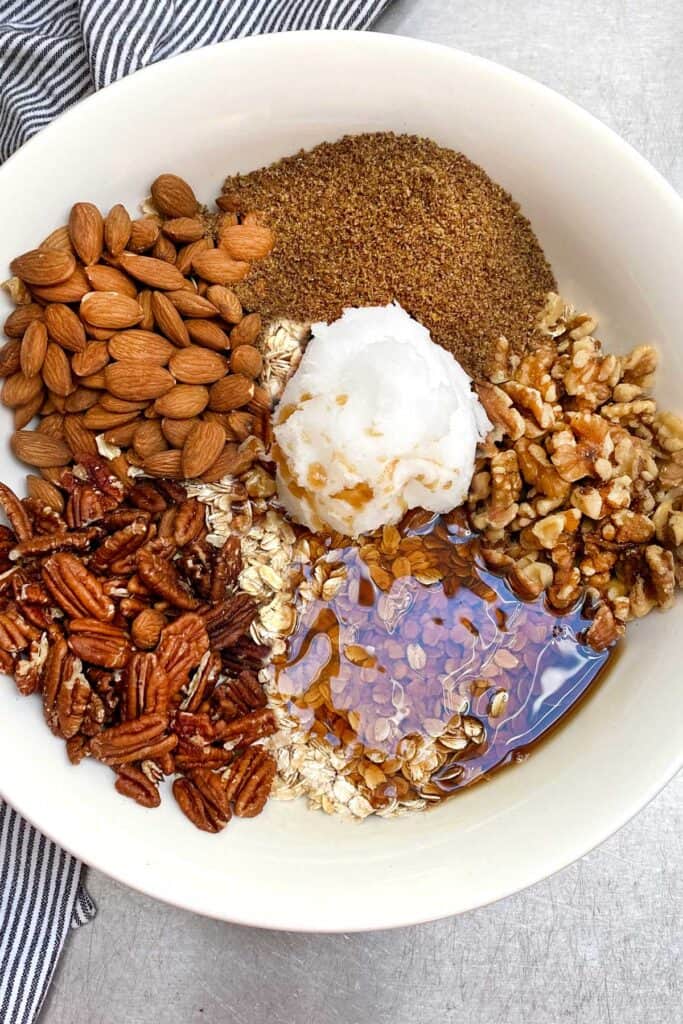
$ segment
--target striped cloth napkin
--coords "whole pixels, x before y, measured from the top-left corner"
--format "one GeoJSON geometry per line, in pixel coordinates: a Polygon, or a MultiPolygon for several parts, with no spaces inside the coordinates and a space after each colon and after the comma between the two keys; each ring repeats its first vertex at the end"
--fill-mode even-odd
{"type": "MultiPolygon", "coordinates": [[[[392,0],[0,0],[0,162],[54,117],[86,95],[142,67],[184,51],[231,38],[260,33],[302,29],[365,29],[392,0]]],[[[97,910],[81,882],[81,864],[41,835],[5,804],[0,804],[0,1024],[28,1024],[38,1014],[70,926],[76,928],[92,919],[97,910]]]]}

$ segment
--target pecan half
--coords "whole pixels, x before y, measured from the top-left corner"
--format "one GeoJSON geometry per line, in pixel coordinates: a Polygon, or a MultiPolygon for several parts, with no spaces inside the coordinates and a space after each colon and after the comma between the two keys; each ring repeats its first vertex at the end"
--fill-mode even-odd
{"type": "Polygon", "coordinates": [[[274,734],[277,730],[277,724],[272,710],[268,708],[260,708],[233,720],[228,722],[223,721],[216,724],[216,739],[233,748],[247,746],[262,738],[274,734]]]}
{"type": "Polygon", "coordinates": [[[45,562],[41,571],[46,587],[57,604],[69,615],[74,618],[94,618],[103,621],[110,621],[114,615],[114,604],[105,594],[101,583],[85,566],[82,561],[69,553],[64,552],[54,555],[45,562]]]}
{"type": "Polygon", "coordinates": [[[149,653],[144,654],[136,653],[130,658],[124,675],[125,693],[125,717],[130,720],[144,713],[163,713],[167,712],[169,696],[168,678],[159,666],[158,660],[155,654],[149,653]]]}
{"type": "Polygon", "coordinates": [[[138,481],[131,489],[128,496],[130,501],[135,507],[150,513],[154,514],[162,512],[167,508],[167,502],[156,486],[149,481],[138,481]]]}
{"type": "Polygon", "coordinates": [[[143,771],[132,765],[118,767],[115,788],[119,793],[132,799],[143,807],[152,808],[157,807],[162,803],[157,784],[145,775],[143,771]]]}
{"type": "MultiPolygon", "coordinates": [[[[94,553],[91,562],[92,568],[97,571],[102,571],[111,565],[114,572],[125,572],[128,567],[127,561],[129,556],[133,555],[144,542],[148,533],[148,522],[142,518],[137,518],[130,523],[107,537],[94,553]],[[126,562],[125,567],[115,565],[116,561],[126,562]]],[[[134,572],[135,564],[131,563],[129,569],[130,573],[134,572]]]]}
{"type": "Polygon", "coordinates": [[[214,692],[213,702],[221,718],[227,720],[245,715],[250,712],[266,706],[267,701],[265,693],[255,673],[245,669],[236,678],[228,680],[218,686],[214,692]]]}
{"type": "Polygon", "coordinates": [[[83,674],[81,661],[69,652],[64,637],[58,636],[52,641],[45,663],[42,675],[43,707],[46,720],[53,733],[65,739],[73,737],[80,729],[91,695],[90,685],[83,674]]]}
{"type": "Polygon", "coordinates": [[[77,528],[101,519],[107,509],[107,501],[104,496],[93,487],[85,484],[77,484],[72,491],[67,501],[65,514],[68,527],[77,528]]]}
{"type": "MultiPolygon", "coordinates": [[[[43,669],[49,650],[48,633],[42,633],[39,638],[32,641],[26,658],[20,658],[15,662],[13,670],[17,687],[23,695],[29,695],[35,693],[40,685],[43,669]]],[[[9,670],[2,665],[0,667],[4,671],[11,671],[11,658],[9,670]]]]}
{"type": "Polygon", "coordinates": [[[190,772],[188,777],[175,780],[172,788],[174,797],[183,813],[198,828],[209,833],[218,833],[227,825],[231,817],[231,812],[225,784],[219,776],[206,769],[197,769],[190,772]]]}
{"type": "Polygon", "coordinates": [[[236,582],[242,569],[241,544],[238,536],[228,538],[216,556],[211,577],[211,584],[209,599],[213,605],[225,600],[227,588],[236,582]]]}
{"type": "Polygon", "coordinates": [[[276,771],[276,763],[273,757],[261,748],[252,747],[239,756],[228,769],[227,780],[227,792],[229,800],[234,803],[234,814],[239,817],[256,817],[263,809],[271,790],[276,771]]]}
{"type": "Polygon", "coordinates": [[[186,613],[163,629],[157,649],[157,655],[161,669],[167,673],[170,695],[177,693],[188,681],[190,671],[197,666],[209,648],[209,640],[205,626],[200,617],[193,613],[186,613]]]}
{"type": "Polygon", "coordinates": [[[26,510],[19,499],[7,485],[0,483],[0,504],[18,540],[24,541],[31,537],[33,532],[30,520],[26,510]]]}
{"type": "Polygon", "coordinates": [[[199,503],[195,498],[185,500],[177,509],[173,527],[173,535],[178,546],[182,547],[191,542],[197,540],[205,529],[205,506],[199,503]]]}
{"type": "Polygon", "coordinates": [[[166,733],[168,716],[156,713],[141,715],[138,719],[107,729],[91,739],[89,749],[94,757],[106,764],[116,766],[149,759],[156,759],[176,748],[178,737],[166,733]]]}
{"type": "Polygon", "coordinates": [[[69,623],[70,636],[69,645],[72,651],[85,661],[104,668],[115,669],[121,668],[127,664],[131,654],[130,642],[125,631],[109,623],[105,623],[93,618],[77,618],[69,623]]]}
{"type": "Polygon", "coordinates": [[[215,549],[205,541],[201,540],[189,543],[179,552],[178,565],[197,593],[203,598],[209,600],[215,549]]]}
{"type": "Polygon", "coordinates": [[[16,609],[9,608],[6,612],[0,613],[0,648],[9,654],[14,654],[27,648],[32,641],[37,640],[40,636],[40,630],[29,624],[16,609]]]}
{"type": "Polygon", "coordinates": [[[93,539],[99,535],[98,528],[91,527],[81,531],[59,532],[51,534],[44,534],[31,537],[15,546],[10,553],[10,559],[15,560],[30,556],[34,557],[47,554],[61,550],[86,550],[90,545],[93,539]]]}
{"type": "Polygon", "coordinates": [[[180,738],[174,752],[175,766],[176,771],[186,773],[196,768],[221,769],[228,765],[233,759],[233,753],[222,748],[194,742],[180,738]]]}
{"type": "Polygon", "coordinates": [[[190,610],[197,607],[198,602],[181,581],[174,564],[170,561],[145,547],[138,551],[136,561],[139,577],[149,590],[165,599],[178,608],[190,610]]]}
{"type": "Polygon", "coordinates": [[[206,651],[197,669],[188,685],[188,695],[182,706],[182,711],[196,712],[206,698],[212,694],[220,674],[222,665],[220,655],[216,652],[206,651]]]}
{"type": "Polygon", "coordinates": [[[220,649],[234,646],[248,630],[257,613],[257,605],[252,597],[244,593],[238,593],[210,610],[205,617],[206,624],[212,649],[220,649]]]}

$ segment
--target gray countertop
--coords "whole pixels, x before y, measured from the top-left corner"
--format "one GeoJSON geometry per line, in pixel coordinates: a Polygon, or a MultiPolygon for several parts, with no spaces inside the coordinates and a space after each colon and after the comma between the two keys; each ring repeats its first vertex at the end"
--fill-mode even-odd
{"type": "MultiPolygon", "coordinates": [[[[683,885],[683,777],[679,776],[641,814],[598,850],[556,876],[498,904],[460,917],[391,932],[346,936],[315,936],[266,932],[218,923],[157,903],[91,871],[87,882],[100,910],[95,921],[71,935],[41,1017],[42,1024],[435,1024],[465,1021],[469,1024],[674,1024],[681,1020],[683,885]]],[[[605,0],[599,5],[592,0],[397,0],[376,26],[381,30],[439,41],[500,61],[557,89],[598,116],[639,149],[681,192],[683,188],[683,10],[679,0],[605,0]]]]}

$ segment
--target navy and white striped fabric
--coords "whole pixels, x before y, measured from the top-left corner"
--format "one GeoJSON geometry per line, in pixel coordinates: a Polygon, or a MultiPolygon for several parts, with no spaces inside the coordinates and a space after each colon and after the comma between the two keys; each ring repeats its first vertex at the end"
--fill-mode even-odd
{"type": "Polygon", "coordinates": [[[181,52],[228,39],[252,34],[300,29],[362,29],[368,27],[391,0],[0,0],[0,160],[4,160],[26,139],[83,96],[145,66],[181,52]]]}
{"type": "Polygon", "coordinates": [[[96,909],[87,892],[80,882],[81,864],[37,832],[7,805],[0,803],[0,1021],[4,1024],[32,1021],[39,1009],[55,968],[65,938],[70,927],[78,927],[94,917],[96,909]]]}
{"type": "MultiPolygon", "coordinates": [[[[142,67],[177,53],[243,35],[299,29],[366,29],[392,0],[0,0],[0,162],[43,126],[82,97],[142,67]]],[[[92,918],[97,910],[80,882],[81,864],[45,838],[0,801],[0,1024],[28,1024],[38,1014],[69,928],[82,925],[92,918]]]]}

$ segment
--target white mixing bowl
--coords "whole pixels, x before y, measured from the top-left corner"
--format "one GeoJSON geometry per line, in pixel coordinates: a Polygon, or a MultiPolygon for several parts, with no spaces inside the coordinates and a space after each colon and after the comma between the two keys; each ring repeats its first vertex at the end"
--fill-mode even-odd
{"type": "MultiPolygon", "coordinates": [[[[132,211],[157,173],[170,170],[187,177],[203,200],[214,198],[226,173],[249,169],[346,132],[386,129],[418,133],[465,152],[520,201],[555,268],[564,295],[600,316],[603,339],[618,352],[641,340],[655,342],[663,353],[658,395],[667,406],[680,407],[683,377],[680,304],[683,204],[661,177],[625,143],[569,101],[510,70],[438,45],[376,34],[298,33],[232,42],[188,54],[151,67],[83,102],[38,135],[0,169],[0,266],[64,221],[73,201],[92,200],[103,209],[124,200],[132,211]]],[[[632,626],[617,665],[575,715],[523,765],[511,768],[427,814],[350,825],[294,804],[270,803],[261,818],[234,822],[218,837],[193,830],[169,797],[158,811],[145,810],[115,793],[111,772],[94,762],[73,768],[42,720],[40,701],[19,697],[9,681],[0,686],[0,789],[5,798],[46,833],[88,863],[158,898],[219,918],[275,928],[319,930],[371,929],[413,923],[475,908],[533,883],[588,851],[637,812],[678,769],[683,751],[680,607],[632,626]]],[[[25,472],[5,450],[2,478],[21,490],[25,472]]],[[[2,429],[10,432],[10,416],[2,412],[2,429]]]]}

